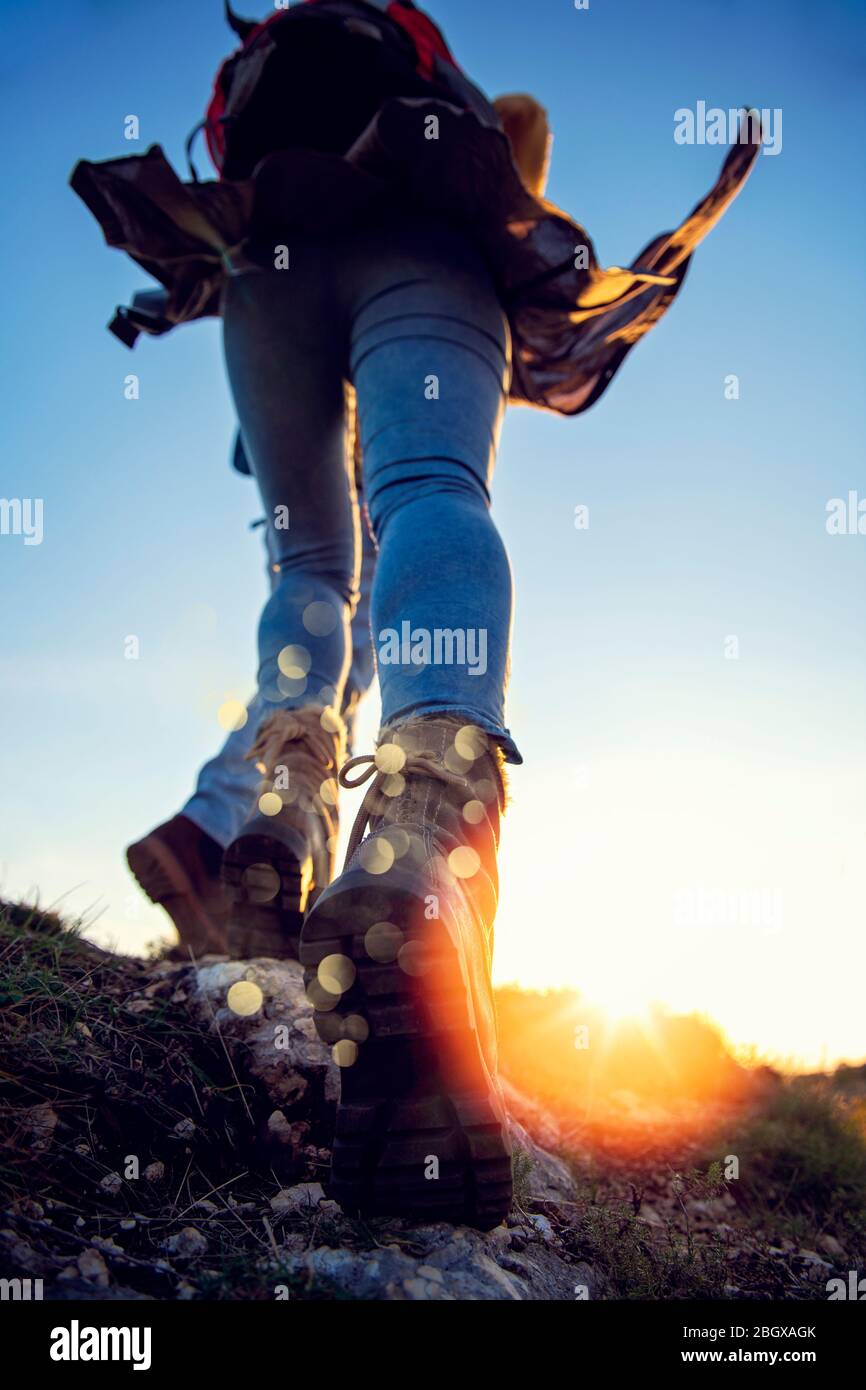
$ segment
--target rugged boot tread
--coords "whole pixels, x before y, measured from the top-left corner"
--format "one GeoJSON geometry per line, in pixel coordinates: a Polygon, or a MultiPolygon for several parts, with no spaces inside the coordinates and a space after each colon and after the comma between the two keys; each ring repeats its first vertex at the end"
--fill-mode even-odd
{"type": "Polygon", "coordinates": [[[355,967],[354,979],[333,1008],[317,1009],[315,1019],[320,1038],[329,1045],[357,1037],[360,1018],[369,1030],[353,1061],[341,1067],[341,1091],[328,1192],[351,1214],[443,1220],[489,1229],[501,1222],[512,1205],[512,1172],[506,1120],[499,1088],[488,1072],[475,1028],[457,949],[444,921],[424,919],[424,899],[392,883],[386,890],[380,881],[357,867],[348,870],[306,918],[299,949],[308,987],[318,984],[318,966],[330,956],[346,957],[355,967]],[[368,928],[382,919],[400,927],[404,945],[411,942],[409,970],[396,961],[371,960],[365,940],[368,928]]]}
{"type": "Polygon", "coordinates": [[[298,945],[310,871],[302,866],[291,850],[277,839],[261,835],[241,835],[228,847],[223,858],[222,879],[229,906],[229,942],[232,955],[236,958],[263,956],[298,959],[298,945]]]}

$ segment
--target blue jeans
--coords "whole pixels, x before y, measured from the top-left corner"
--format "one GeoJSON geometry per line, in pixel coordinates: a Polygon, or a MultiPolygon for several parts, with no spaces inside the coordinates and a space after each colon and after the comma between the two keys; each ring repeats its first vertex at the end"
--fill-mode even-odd
{"type": "MultiPolygon", "coordinates": [[[[199,771],[195,792],[182,809],[182,813],[225,849],[238,835],[253,806],[261,778],[253,763],[247,759],[258,729],[270,709],[258,690],[247,707],[247,718],[243,727],[229,734],[217,755],[206,762],[199,771]]],[[[359,704],[372,683],[375,672],[369,616],[370,594],[377,555],[367,527],[362,527],[362,556],[359,600],[352,622],[352,662],[344,691],[342,713],[347,726],[349,751],[353,748],[354,726],[359,704]]],[[[272,588],[276,580],[270,543],[270,534],[265,527],[268,577],[272,588]]]]}
{"type": "Polygon", "coordinates": [[[260,488],[278,572],[259,625],[259,693],[269,708],[291,708],[311,703],[341,704],[352,658],[351,621],[358,599],[360,525],[346,426],[346,381],[356,392],[366,502],[378,551],[370,610],[385,727],[421,714],[457,713],[497,738],[510,761],[521,761],[503,720],[512,608],[511,567],[490,514],[490,486],[510,372],[509,329],[486,266],[466,236],[445,224],[416,216],[288,242],[289,268],[248,270],[228,280],[223,303],[225,358],[248,459],[260,488]]]}

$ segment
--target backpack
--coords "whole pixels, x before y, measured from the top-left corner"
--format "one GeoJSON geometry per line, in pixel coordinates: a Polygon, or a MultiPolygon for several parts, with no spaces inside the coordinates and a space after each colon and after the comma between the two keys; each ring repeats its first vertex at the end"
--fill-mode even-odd
{"type": "MultiPolygon", "coordinates": [[[[187,141],[187,156],[198,130],[204,129],[207,148],[221,178],[240,179],[249,177],[259,160],[274,149],[299,146],[343,154],[375,115],[382,102],[392,97],[432,96],[474,111],[485,124],[497,124],[495,113],[483,94],[462,74],[437,26],[409,0],[308,0],[277,11],[260,23],[240,19],[225,0],[226,17],[242,46],[221,64],[205,117],[187,141]]],[[[190,158],[191,176],[198,178],[190,158]]]]}

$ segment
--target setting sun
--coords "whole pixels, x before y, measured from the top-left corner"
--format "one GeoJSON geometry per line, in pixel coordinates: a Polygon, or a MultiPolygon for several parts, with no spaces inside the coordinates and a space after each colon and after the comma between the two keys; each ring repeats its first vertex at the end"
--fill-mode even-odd
{"type": "Polygon", "coordinates": [[[863,788],[847,770],[817,767],[799,776],[744,760],[740,766],[671,754],[622,756],[591,765],[586,784],[563,799],[542,780],[542,791],[523,801],[516,773],[514,804],[504,832],[503,904],[497,926],[498,978],[533,988],[570,988],[599,1005],[612,1020],[645,1016],[655,1002],[685,1014],[698,1010],[713,1018],[736,1046],[754,1046],[767,1056],[792,1065],[822,1066],[863,1057],[859,978],[840,970],[832,995],[803,989],[815,943],[837,942],[837,951],[858,950],[862,934],[863,788]],[[558,811],[555,831],[535,812],[536,801],[555,797],[558,811]],[[544,859],[548,890],[542,895],[530,866],[544,859]]]}

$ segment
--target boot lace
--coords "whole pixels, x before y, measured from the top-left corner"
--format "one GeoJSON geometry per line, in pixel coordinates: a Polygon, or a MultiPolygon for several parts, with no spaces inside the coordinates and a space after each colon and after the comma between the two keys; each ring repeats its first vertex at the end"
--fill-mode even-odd
{"type": "Polygon", "coordinates": [[[321,710],[297,711],[276,711],[260,728],[255,741],[246,756],[246,760],[253,761],[264,775],[273,776],[273,772],[287,744],[296,742],[302,745],[304,751],[313,757],[317,766],[330,770],[337,765],[343,741],[337,731],[330,733],[322,727],[320,720],[321,710]]]}
{"type": "Polygon", "coordinates": [[[384,789],[387,781],[397,775],[407,778],[411,776],[427,776],[446,785],[472,793],[472,786],[465,777],[448,769],[438,762],[433,751],[424,750],[416,753],[408,753],[398,772],[380,768],[376,762],[376,754],[361,754],[348,759],[341,768],[338,775],[339,784],[348,789],[356,788],[373,778],[357,814],[348,842],[345,862],[348,863],[363,840],[367,828],[372,826],[373,817],[381,814],[383,801],[387,799],[384,789]],[[346,775],[354,769],[363,767],[361,774],[353,778],[346,775]]]}

